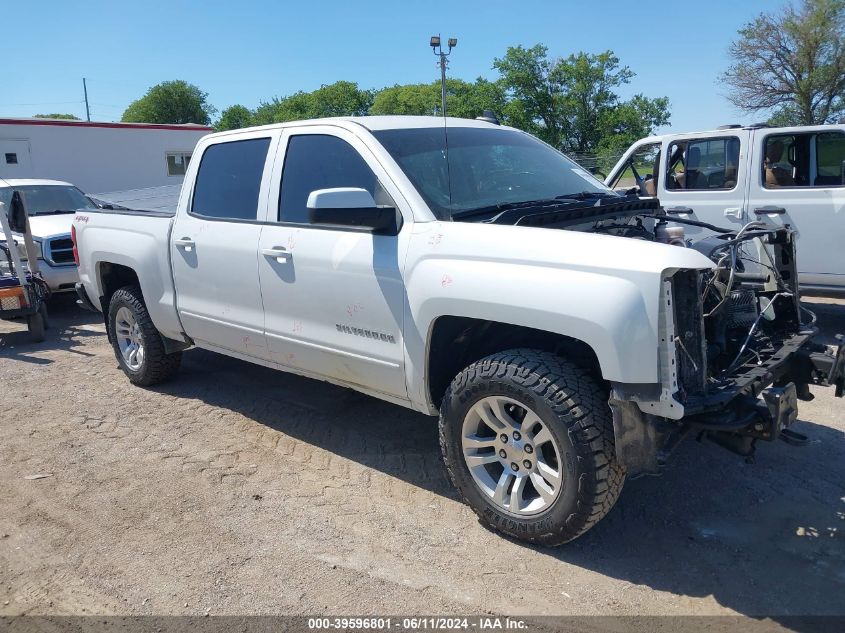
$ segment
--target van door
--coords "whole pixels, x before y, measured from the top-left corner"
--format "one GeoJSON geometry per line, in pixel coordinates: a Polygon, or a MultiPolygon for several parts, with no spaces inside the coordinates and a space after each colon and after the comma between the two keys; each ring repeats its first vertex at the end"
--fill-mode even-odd
{"type": "Polygon", "coordinates": [[[364,143],[349,131],[329,125],[287,130],[281,140],[285,158],[277,162],[266,224],[260,238],[258,265],[265,308],[265,323],[270,359],[307,375],[314,375],[376,391],[394,398],[407,399],[404,371],[403,319],[406,302],[402,268],[412,223],[406,223],[398,235],[378,235],[366,230],[311,224],[306,204],[309,194],[314,190],[342,187],[364,188],[372,194],[377,204],[393,206],[405,204],[402,195],[364,143]]]}
{"type": "MultiPolygon", "coordinates": [[[[674,138],[664,143],[662,164],[665,170],[658,179],[658,196],[667,213],[701,221],[720,226],[738,228],[747,222],[746,196],[747,170],[745,163],[748,150],[748,130],[733,129],[674,138]]],[[[685,233],[694,240],[710,233],[702,228],[685,225],[685,233]]]]}
{"type": "Polygon", "coordinates": [[[10,139],[0,138],[0,177],[7,179],[28,178],[32,178],[33,174],[29,140],[23,139],[10,139]]]}
{"type": "Polygon", "coordinates": [[[185,331],[198,345],[258,358],[266,358],[262,302],[258,274],[257,253],[260,231],[259,212],[263,218],[267,201],[267,186],[279,131],[264,131],[237,136],[234,140],[207,144],[198,160],[198,166],[190,165],[189,170],[198,169],[191,190],[182,194],[176,220],[171,233],[171,257],[178,313],[185,331]]]}
{"type": "Polygon", "coordinates": [[[789,225],[797,231],[797,264],[801,286],[806,289],[813,288],[824,290],[845,288],[845,258],[842,241],[845,230],[845,126],[827,126],[814,128],[796,128],[784,130],[756,130],[754,137],[754,155],[751,162],[751,175],[749,193],[749,206],[752,217],[778,226],[789,225]]]}

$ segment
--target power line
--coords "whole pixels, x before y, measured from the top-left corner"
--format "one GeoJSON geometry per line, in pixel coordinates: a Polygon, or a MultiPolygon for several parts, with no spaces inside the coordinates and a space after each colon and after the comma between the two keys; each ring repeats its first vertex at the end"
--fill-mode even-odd
{"type": "Polygon", "coordinates": [[[6,104],[0,104],[0,107],[10,107],[31,106],[54,105],[79,104],[84,103],[84,101],[75,100],[77,101],[48,102],[28,103],[6,104]]]}

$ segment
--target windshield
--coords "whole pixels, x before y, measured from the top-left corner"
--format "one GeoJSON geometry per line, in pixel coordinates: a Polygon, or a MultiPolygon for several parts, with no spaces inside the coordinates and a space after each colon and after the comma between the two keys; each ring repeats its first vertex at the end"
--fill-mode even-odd
{"type": "Polygon", "coordinates": [[[613,191],[567,157],[531,136],[514,130],[466,127],[431,127],[374,131],[374,135],[396,161],[438,218],[447,219],[473,210],[538,200],[547,200],[581,194],[615,195],[613,191]],[[448,137],[448,163],[445,150],[448,137]]]}
{"type": "Polygon", "coordinates": [[[75,187],[66,185],[29,185],[11,188],[7,187],[0,188],[0,200],[8,206],[14,190],[22,192],[28,215],[34,215],[61,212],[73,212],[79,209],[97,209],[94,203],[75,187]]]}

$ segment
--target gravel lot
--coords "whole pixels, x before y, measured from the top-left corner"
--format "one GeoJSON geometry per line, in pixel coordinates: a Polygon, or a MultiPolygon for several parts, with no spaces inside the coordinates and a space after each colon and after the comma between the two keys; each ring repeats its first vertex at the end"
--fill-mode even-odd
{"type": "MultiPolygon", "coordinates": [[[[816,401],[802,404],[799,429],[813,440],[805,448],[763,443],[752,465],[711,444],[689,440],[679,448],[663,477],[629,480],[617,506],[601,524],[575,543],[553,550],[529,547],[488,532],[456,498],[440,464],[435,420],[348,391],[197,350],[187,351],[178,380],[150,391],[131,386],[117,367],[99,319],[62,297],[52,302],[53,327],[45,344],[30,343],[21,322],[0,322],[0,614],[415,614],[498,613],[521,614],[845,614],[845,407],[829,390],[815,389],[816,401]]],[[[812,305],[826,334],[845,330],[845,304],[820,300],[812,305]]]]}

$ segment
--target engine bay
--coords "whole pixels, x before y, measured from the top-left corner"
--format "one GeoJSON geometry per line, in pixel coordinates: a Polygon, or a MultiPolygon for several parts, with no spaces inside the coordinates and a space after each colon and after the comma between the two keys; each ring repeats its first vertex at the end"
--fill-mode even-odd
{"type": "Polygon", "coordinates": [[[681,271],[673,276],[673,285],[679,381],[683,399],[690,403],[723,387],[736,385],[737,376],[750,369],[763,366],[780,352],[787,340],[815,324],[815,315],[801,306],[798,298],[794,232],[788,228],[770,226],[758,221],[749,222],[737,231],[707,225],[710,235],[693,241],[685,236],[684,224],[699,226],[703,223],[683,218],[665,216],[659,213],[639,214],[625,219],[601,220],[582,230],[650,241],[696,250],[715,263],[715,267],[708,271],[681,271]]]}

